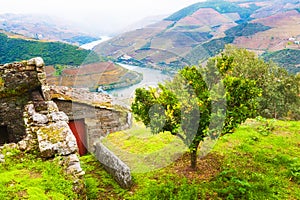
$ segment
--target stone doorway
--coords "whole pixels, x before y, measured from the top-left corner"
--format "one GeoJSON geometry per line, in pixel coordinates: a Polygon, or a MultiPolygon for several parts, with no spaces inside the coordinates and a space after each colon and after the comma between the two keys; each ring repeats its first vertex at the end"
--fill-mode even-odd
{"type": "Polygon", "coordinates": [[[6,143],[9,143],[9,135],[8,131],[7,126],[0,126],[0,145],[2,145],[6,143]]]}
{"type": "Polygon", "coordinates": [[[84,119],[80,119],[78,120],[70,120],[69,122],[69,126],[73,133],[76,139],[79,151],[80,156],[87,154],[87,151],[88,153],[86,146],[87,148],[86,137],[86,131],[85,126],[84,119]]]}

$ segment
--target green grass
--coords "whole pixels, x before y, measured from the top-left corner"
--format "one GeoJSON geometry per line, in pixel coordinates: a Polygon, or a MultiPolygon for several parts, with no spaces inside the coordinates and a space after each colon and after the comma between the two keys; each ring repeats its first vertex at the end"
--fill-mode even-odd
{"type": "MultiPolygon", "coordinates": [[[[284,121],[266,120],[261,118],[256,120],[249,120],[238,128],[234,134],[226,135],[220,138],[214,148],[207,156],[215,159],[203,162],[198,159],[199,170],[196,172],[188,170],[188,164],[189,157],[185,158],[186,162],[178,161],[164,168],[145,173],[133,173],[135,184],[134,188],[126,194],[126,199],[236,199],[299,199],[300,193],[300,122],[294,121],[284,121]],[[214,168],[208,166],[217,161],[221,163],[214,173],[208,175],[214,168]]],[[[107,138],[122,148],[135,152],[139,149],[147,152],[152,150],[146,150],[141,147],[141,142],[152,144],[152,138],[146,140],[140,137],[143,131],[141,126],[139,130],[133,130],[132,135],[125,137],[125,133],[119,133],[107,138]]],[[[165,140],[161,137],[157,139],[158,145],[154,145],[153,150],[165,140]]]]}
{"type": "MultiPolygon", "coordinates": [[[[175,162],[163,167],[150,170],[148,160],[138,159],[146,155],[154,155],[164,149],[163,144],[167,145],[178,140],[167,133],[152,136],[149,130],[139,124],[130,130],[110,135],[104,141],[118,147],[130,155],[141,154],[141,157],[136,158],[137,165],[144,166],[149,170],[144,173],[132,172],[134,186],[129,190],[122,189],[104,169],[93,155],[87,155],[80,158],[82,167],[86,173],[84,177],[88,199],[152,199],[175,199],[179,200],[192,199],[286,199],[299,199],[300,195],[300,121],[285,121],[267,120],[260,118],[256,120],[249,120],[238,128],[235,133],[221,137],[210,153],[205,157],[198,160],[198,170],[194,171],[189,168],[189,156],[185,154],[175,162]]],[[[34,156],[16,151],[6,157],[6,164],[0,164],[0,199],[73,199],[77,197],[72,191],[71,182],[62,174],[60,169],[55,162],[48,161],[44,162],[34,156]]]]}
{"type": "Polygon", "coordinates": [[[289,122],[277,121],[273,123],[274,129],[270,134],[266,135],[260,132],[262,125],[258,122],[252,121],[247,124],[242,126],[233,134],[222,137],[219,141],[213,152],[217,152],[224,156],[224,162],[221,173],[216,177],[216,181],[212,182],[213,186],[221,188],[216,190],[221,197],[231,198],[260,199],[258,198],[269,199],[297,199],[300,194],[299,183],[297,184],[298,177],[297,172],[299,171],[300,143],[300,122],[289,122]]]}
{"type": "Polygon", "coordinates": [[[114,180],[112,176],[105,171],[103,167],[96,159],[93,155],[89,154],[81,157],[80,158],[81,165],[84,170],[86,173],[84,177],[87,193],[87,198],[90,199],[110,199],[114,200],[117,199],[121,199],[129,192],[126,190],[121,188],[114,180]]]}
{"type": "Polygon", "coordinates": [[[180,139],[174,136],[167,132],[162,133],[154,135],[151,133],[150,129],[146,128],[140,123],[134,123],[133,127],[129,130],[122,131],[110,134],[107,138],[103,140],[104,145],[108,147],[112,151],[122,160],[129,166],[132,172],[138,173],[150,171],[164,167],[165,167],[172,163],[180,156],[185,152],[187,148],[180,139]]]}
{"type": "MultiPolygon", "coordinates": [[[[73,180],[64,173],[62,168],[59,165],[57,159],[53,161],[44,161],[37,157],[33,155],[21,152],[17,150],[11,150],[5,157],[5,163],[0,164],[0,199],[30,199],[34,200],[47,199],[78,199],[78,195],[73,192],[73,180]]],[[[4,153],[6,152],[4,149],[4,153]]]]}

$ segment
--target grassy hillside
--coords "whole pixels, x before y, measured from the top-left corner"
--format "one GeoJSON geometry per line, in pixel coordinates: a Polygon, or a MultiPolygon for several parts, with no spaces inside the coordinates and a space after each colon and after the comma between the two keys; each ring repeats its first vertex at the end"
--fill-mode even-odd
{"type": "Polygon", "coordinates": [[[40,42],[31,40],[17,39],[8,37],[4,34],[0,33],[0,63],[8,63],[17,61],[26,60],[31,58],[41,56],[44,60],[46,65],[62,64],[67,65],[81,65],[83,62],[88,63],[99,61],[98,56],[91,51],[87,50],[80,49],[76,46],[58,42],[40,42]],[[88,60],[85,59],[88,57],[88,60]]]}
{"type": "MultiPolygon", "coordinates": [[[[234,134],[224,136],[218,140],[217,144],[207,156],[198,160],[198,171],[192,171],[189,167],[189,156],[185,155],[169,166],[168,167],[146,173],[133,173],[135,185],[130,191],[123,190],[107,181],[107,177],[101,175],[107,184],[105,188],[113,188],[106,195],[113,193],[115,198],[120,199],[221,199],[298,199],[300,192],[300,153],[299,149],[300,145],[300,122],[292,121],[276,121],[259,118],[256,120],[249,120],[238,128],[234,134]]],[[[125,151],[143,155],[147,155],[155,152],[159,152],[166,145],[172,143],[177,139],[167,135],[149,136],[149,132],[145,131],[143,127],[138,128],[134,127],[136,129],[112,134],[106,140],[125,151]]],[[[87,173],[90,179],[94,181],[95,185],[102,185],[101,181],[96,181],[96,179],[102,172],[95,169],[91,173],[87,173]]],[[[89,190],[93,191],[93,195],[103,197],[103,191],[100,189],[96,190],[91,187],[89,190]]],[[[89,164],[93,163],[90,157],[89,164]]],[[[140,160],[139,165],[145,162],[140,160]]],[[[116,154],[121,154],[119,150],[116,154]]],[[[156,161],[151,160],[151,163],[156,161]]]]}
{"type": "Polygon", "coordinates": [[[59,157],[53,161],[44,161],[40,158],[37,157],[37,156],[15,150],[3,149],[1,153],[5,155],[7,151],[8,152],[5,158],[5,163],[0,163],[0,199],[4,200],[13,199],[58,199],[56,200],[65,199],[75,199],[79,196],[73,192],[73,182],[72,178],[64,173],[62,168],[58,165],[59,157]]]}
{"type": "MultiPolygon", "coordinates": [[[[189,167],[189,156],[185,154],[176,161],[164,168],[144,173],[133,173],[134,186],[129,190],[124,190],[117,185],[110,175],[105,172],[103,168],[92,155],[87,155],[80,158],[82,166],[86,173],[84,180],[86,185],[88,199],[176,199],[180,200],[187,199],[277,199],[298,199],[300,195],[300,121],[276,121],[259,118],[255,120],[249,120],[238,128],[235,133],[221,137],[210,153],[205,157],[198,160],[198,171],[192,171],[189,167]]],[[[71,192],[71,183],[67,177],[63,175],[55,162],[44,162],[31,155],[14,152],[6,157],[6,164],[0,163],[0,199],[24,198],[33,199],[76,199],[77,195],[71,192]]],[[[169,144],[177,140],[170,135],[162,135],[152,136],[139,125],[128,131],[111,134],[106,140],[126,151],[143,155],[159,151],[169,144]]]]}

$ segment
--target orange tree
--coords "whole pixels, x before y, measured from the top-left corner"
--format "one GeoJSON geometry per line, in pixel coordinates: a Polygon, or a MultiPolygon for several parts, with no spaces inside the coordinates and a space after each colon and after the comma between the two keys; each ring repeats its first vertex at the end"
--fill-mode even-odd
{"type": "Polygon", "coordinates": [[[257,104],[256,99],[262,91],[256,86],[256,81],[241,77],[234,77],[232,73],[234,69],[234,58],[223,54],[209,60],[207,66],[204,70],[196,67],[186,67],[179,71],[173,80],[164,84],[159,84],[158,88],[138,88],[135,93],[135,98],[131,107],[136,119],[142,121],[146,126],[151,128],[152,133],[168,132],[181,138],[189,148],[191,157],[191,167],[196,169],[197,153],[198,147],[201,141],[206,137],[215,138],[218,134],[214,126],[210,126],[212,123],[217,124],[221,127],[220,134],[231,133],[237,125],[243,122],[249,117],[254,117],[257,104]],[[221,101],[225,104],[224,108],[220,107],[217,112],[215,108],[221,101]],[[224,91],[217,93],[219,89],[223,86],[224,91]]]}

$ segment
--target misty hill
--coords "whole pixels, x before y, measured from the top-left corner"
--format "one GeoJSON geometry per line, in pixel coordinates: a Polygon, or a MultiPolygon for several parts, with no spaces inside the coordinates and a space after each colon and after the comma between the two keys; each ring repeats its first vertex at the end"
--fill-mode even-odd
{"type": "Polygon", "coordinates": [[[300,2],[297,0],[242,0],[238,1],[232,0],[209,0],[211,1],[197,3],[182,9],[161,21],[139,29],[122,34],[112,39],[97,46],[95,50],[104,56],[110,56],[115,59],[122,62],[163,69],[177,69],[187,65],[194,65],[204,61],[208,58],[217,54],[223,49],[226,44],[233,44],[254,51],[259,55],[266,56],[266,59],[277,60],[278,51],[280,51],[281,60],[280,64],[284,65],[290,72],[299,72],[300,59],[291,61],[290,58],[294,57],[300,53],[300,47],[299,43],[300,37],[300,2]],[[292,51],[283,49],[291,49],[292,51]]]}
{"type": "Polygon", "coordinates": [[[66,21],[52,17],[41,15],[14,14],[0,14],[0,29],[1,29],[7,32],[19,34],[29,38],[36,39],[44,41],[59,41],[79,45],[79,46],[83,44],[93,42],[91,41],[99,40],[99,37],[86,33],[78,28],[74,25],[71,25],[66,21]]]}

